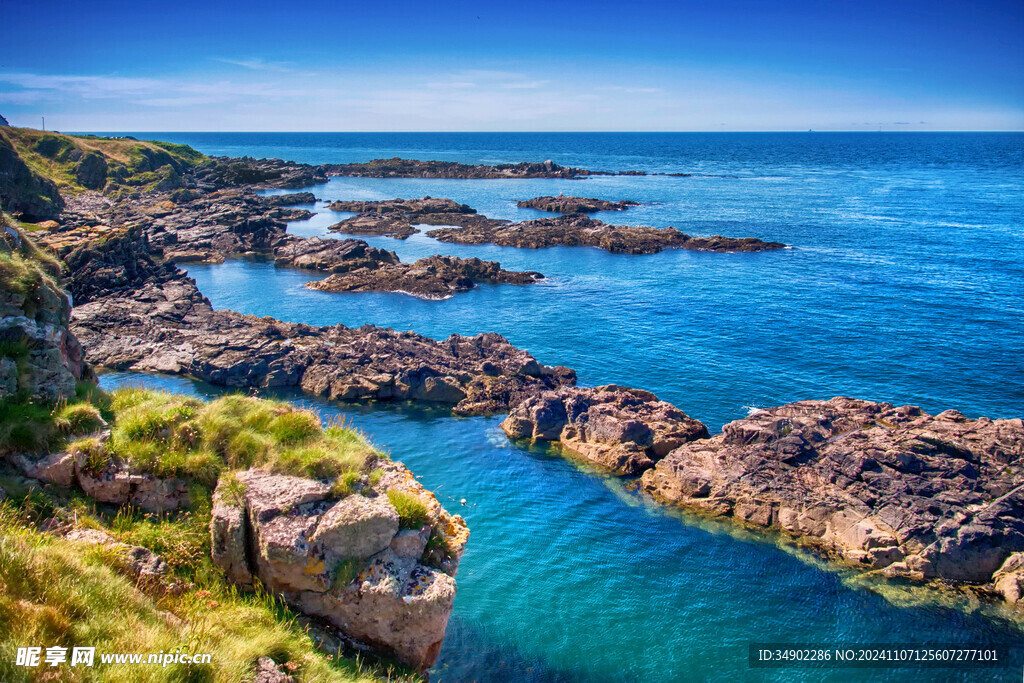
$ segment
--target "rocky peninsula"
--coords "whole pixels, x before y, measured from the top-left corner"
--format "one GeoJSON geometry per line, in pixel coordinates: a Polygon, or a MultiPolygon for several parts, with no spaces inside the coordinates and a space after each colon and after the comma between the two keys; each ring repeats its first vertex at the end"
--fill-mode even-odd
{"type": "Polygon", "coordinates": [[[638,254],[654,254],[666,249],[683,249],[697,251],[732,252],[756,252],[783,249],[786,245],[776,242],[766,242],[756,238],[734,238],[718,236],[703,238],[690,236],[670,227],[665,229],[643,226],[620,226],[607,224],[599,220],[576,214],[549,218],[543,218],[517,223],[484,224],[459,228],[439,228],[430,232],[429,236],[443,242],[474,245],[485,244],[535,249],[557,246],[583,246],[600,248],[613,253],[638,254]]]}
{"type": "Polygon", "coordinates": [[[566,214],[589,213],[604,211],[622,211],[634,206],[639,206],[638,202],[628,200],[616,201],[611,201],[594,198],[588,198],[560,195],[556,196],[545,196],[524,200],[517,201],[517,205],[521,208],[531,208],[548,212],[566,214]]]}

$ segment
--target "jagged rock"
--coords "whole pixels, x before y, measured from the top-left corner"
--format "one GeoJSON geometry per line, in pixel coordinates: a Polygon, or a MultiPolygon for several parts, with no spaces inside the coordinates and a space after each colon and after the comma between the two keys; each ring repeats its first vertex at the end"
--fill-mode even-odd
{"type": "Polygon", "coordinates": [[[211,157],[208,163],[195,169],[196,183],[202,189],[210,190],[245,186],[267,188],[276,188],[297,189],[327,182],[327,178],[321,168],[275,159],[267,159],[211,157]]]}
{"type": "Polygon", "coordinates": [[[563,214],[590,213],[601,211],[621,211],[633,206],[639,206],[638,202],[628,200],[616,201],[616,202],[594,198],[587,198],[559,195],[538,197],[532,199],[517,201],[517,207],[528,208],[563,214]]]}
{"type": "Polygon", "coordinates": [[[657,253],[666,248],[721,252],[742,251],[760,251],[781,249],[786,246],[777,242],[767,242],[754,238],[732,238],[717,236],[706,238],[691,237],[671,227],[662,229],[644,226],[615,226],[581,215],[548,217],[517,223],[485,223],[464,227],[435,229],[428,233],[430,237],[446,242],[475,245],[486,244],[536,249],[557,246],[588,246],[600,248],[613,253],[646,254],[657,253]]]}
{"type": "Polygon", "coordinates": [[[642,488],[664,502],[734,518],[754,526],[776,528],[815,543],[856,564],[894,576],[986,584],[1014,552],[1024,551],[1024,472],[1020,456],[1024,455],[1024,423],[1020,420],[969,420],[954,410],[932,416],[911,405],[901,407],[841,397],[826,401],[804,401],[761,411],[725,426],[722,435],[681,445],[643,475],[642,488]]]}
{"type": "Polygon", "coordinates": [[[275,265],[300,268],[332,273],[341,273],[361,269],[375,270],[385,266],[399,264],[399,259],[394,252],[372,247],[363,241],[351,239],[324,239],[313,237],[302,240],[293,240],[274,250],[275,265]]]}
{"type": "Polygon", "coordinates": [[[35,173],[22,160],[9,140],[0,131],[0,203],[3,209],[28,222],[35,222],[58,218],[65,203],[54,182],[35,173]]]}
{"type": "Polygon", "coordinates": [[[46,456],[38,461],[32,461],[23,455],[15,456],[12,460],[26,476],[31,478],[69,488],[75,480],[75,458],[73,454],[65,452],[58,452],[46,456]]]}
{"type": "Polygon", "coordinates": [[[334,201],[327,207],[333,211],[358,213],[358,215],[330,226],[330,230],[347,234],[368,235],[381,235],[404,239],[420,231],[412,226],[413,223],[428,223],[435,224],[448,222],[453,225],[462,225],[466,218],[478,218],[476,211],[467,205],[458,203],[448,199],[426,197],[408,200],[398,199],[378,201],[334,201]]]}
{"type": "Polygon", "coordinates": [[[11,395],[20,391],[33,398],[54,402],[74,395],[76,380],[91,378],[91,371],[84,362],[84,353],[77,339],[68,329],[71,306],[68,298],[53,278],[57,276],[57,265],[44,261],[29,238],[16,229],[0,224],[0,254],[19,254],[25,263],[34,264],[39,270],[30,283],[13,284],[0,288],[0,341],[9,349],[0,363],[0,395],[11,395]]]}
{"type": "Polygon", "coordinates": [[[1017,552],[1009,556],[1003,564],[995,573],[992,578],[994,590],[1004,598],[1010,604],[1018,604],[1024,594],[1024,553],[1017,552]]]}
{"type": "Polygon", "coordinates": [[[516,405],[500,426],[510,438],[549,441],[558,441],[562,447],[602,467],[619,474],[635,475],[648,468],[674,448],[686,442],[708,437],[708,432],[703,424],[648,392],[611,385],[592,388],[566,387],[532,396],[516,405]]]}

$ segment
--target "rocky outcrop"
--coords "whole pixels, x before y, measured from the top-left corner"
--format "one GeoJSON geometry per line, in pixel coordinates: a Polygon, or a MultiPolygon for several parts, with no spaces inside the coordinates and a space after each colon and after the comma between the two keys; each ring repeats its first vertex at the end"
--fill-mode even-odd
{"type": "Polygon", "coordinates": [[[592,175],[610,175],[610,174],[575,168],[563,167],[550,161],[539,163],[523,163],[494,165],[470,165],[454,162],[409,160],[396,157],[389,159],[379,159],[364,163],[340,164],[329,164],[318,167],[329,176],[368,177],[474,179],[545,178],[577,178],[592,175]]]}
{"type": "Polygon", "coordinates": [[[449,199],[433,198],[428,196],[418,199],[406,200],[400,199],[377,201],[334,201],[327,207],[333,211],[358,213],[359,214],[329,227],[331,231],[360,235],[380,235],[403,239],[419,232],[414,223],[458,225],[478,224],[481,218],[486,222],[491,220],[477,215],[475,209],[449,199]]]}
{"type": "Polygon", "coordinates": [[[253,471],[237,473],[232,484],[219,483],[211,521],[211,550],[214,563],[236,584],[250,585],[255,578],[305,614],[325,619],[351,638],[393,655],[420,671],[430,668],[439,653],[455,595],[454,577],[469,534],[463,518],[450,515],[400,464],[381,460],[382,475],[375,484],[365,480],[356,491],[340,498],[327,486],[315,480],[253,471]],[[399,491],[420,501],[426,511],[426,521],[407,527],[389,498],[389,491],[399,491]]]}
{"type": "Polygon", "coordinates": [[[555,196],[544,196],[526,200],[517,201],[517,205],[521,208],[529,208],[556,213],[566,214],[589,213],[604,211],[621,211],[633,206],[639,206],[638,202],[628,200],[616,201],[611,201],[594,198],[586,198],[561,195],[555,196]]]}
{"type": "Polygon", "coordinates": [[[674,449],[685,443],[708,437],[706,426],[648,392],[614,385],[592,388],[566,387],[532,396],[514,406],[509,415],[501,424],[503,431],[512,439],[558,442],[562,448],[603,468],[622,475],[638,475],[674,449]]]}
{"type": "Polygon", "coordinates": [[[328,182],[322,168],[276,159],[255,159],[248,157],[237,158],[221,157],[211,157],[208,162],[198,167],[195,171],[196,184],[200,189],[209,190],[244,187],[298,189],[328,182]]]}
{"type": "Polygon", "coordinates": [[[64,206],[64,202],[54,182],[33,172],[20,157],[12,144],[4,134],[0,132],[0,208],[27,222],[38,222],[57,218],[64,206]]]}
{"type": "Polygon", "coordinates": [[[19,394],[48,402],[54,402],[74,395],[76,381],[91,377],[91,371],[85,363],[83,350],[77,338],[68,329],[71,306],[68,298],[55,279],[59,273],[59,265],[42,254],[29,238],[16,229],[6,226],[0,221],[0,253],[10,257],[0,272],[0,398],[19,394]]]}
{"type": "Polygon", "coordinates": [[[472,258],[465,259],[448,256],[430,256],[410,264],[396,263],[374,268],[367,267],[336,273],[323,280],[309,282],[306,286],[312,289],[331,292],[351,292],[382,291],[399,292],[427,299],[443,299],[474,288],[477,283],[508,284],[531,284],[544,277],[540,273],[502,270],[500,263],[472,258]]]}
{"type": "Polygon", "coordinates": [[[369,246],[365,241],[350,239],[323,239],[314,237],[306,239],[295,239],[274,250],[274,259],[277,266],[298,268],[330,273],[344,273],[361,269],[376,270],[387,266],[400,264],[395,252],[369,246]]]}
{"type": "Polygon", "coordinates": [[[571,369],[543,367],[529,354],[512,346],[498,334],[482,334],[471,338],[454,335],[443,341],[371,326],[354,329],[339,325],[321,328],[213,309],[192,280],[172,265],[152,262],[142,230],[132,229],[102,242],[82,245],[67,255],[68,264],[76,264],[70,286],[77,303],[71,324],[95,364],[120,369],[187,374],[225,387],[298,387],[310,393],[340,400],[414,400],[452,405],[458,414],[483,414],[501,412],[522,395],[576,381],[571,369]]]}
{"type": "Polygon", "coordinates": [[[11,461],[28,477],[67,488],[75,485],[95,501],[122,506],[128,504],[150,512],[165,512],[189,505],[188,485],[183,480],[172,478],[160,478],[146,472],[134,470],[126,463],[111,459],[100,465],[94,464],[89,457],[91,452],[98,452],[110,434],[104,431],[82,441],[72,444],[67,450],[53,453],[34,460],[24,455],[12,456],[11,461]]]}
{"type": "Polygon", "coordinates": [[[613,253],[644,254],[657,253],[668,248],[719,252],[775,250],[785,248],[783,244],[776,242],[767,242],[754,238],[732,238],[717,236],[705,238],[692,237],[670,227],[662,229],[644,226],[615,226],[581,215],[569,215],[508,224],[484,224],[458,228],[439,228],[430,232],[429,236],[444,242],[464,244],[492,244],[533,249],[557,246],[587,246],[600,248],[613,253]]]}
{"type": "Polygon", "coordinates": [[[828,401],[804,401],[764,410],[726,425],[721,435],[680,445],[643,475],[641,488],[664,502],[765,528],[776,529],[815,544],[856,565],[899,577],[988,585],[1016,601],[1024,540],[1024,422],[1019,420],[968,419],[952,409],[933,416],[913,407],[836,397],[828,401]]]}

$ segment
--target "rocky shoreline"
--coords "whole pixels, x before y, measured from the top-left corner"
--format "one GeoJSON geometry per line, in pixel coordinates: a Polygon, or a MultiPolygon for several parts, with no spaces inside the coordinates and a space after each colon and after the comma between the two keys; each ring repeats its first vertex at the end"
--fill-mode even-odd
{"type": "Polygon", "coordinates": [[[69,285],[76,304],[72,312],[71,328],[88,351],[89,362],[110,368],[189,375],[217,385],[232,387],[296,387],[314,395],[340,400],[411,400],[450,405],[458,415],[501,413],[522,394],[575,382],[575,373],[567,369],[542,366],[531,355],[512,346],[497,333],[467,337],[455,335],[443,341],[368,325],[355,329],[343,326],[317,327],[243,315],[227,310],[214,310],[189,277],[171,264],[152,261],[144,231],[133,227],[116,236],[84,244],[64,256],[72,274],[69,285]]]}
{"type": "Polygon", "coordinates": [[[1024,595],[1024,420],[968,419],[953,409],[931,416],[915,406],[899,406],[840,397],[825,401],[804,401],[762,410],[726,425],[721,434],[709,438],[705,426],[649,393],[610,385],[591,389],[565,387],[526,398],[514,406],[501,427],[510,438],[554,442],[574,456],[618,475],[639,476],[640,491],[663,503],[787,537],[822,550],[848,566],[894,578],[970,586],[1016,604],[1024,595]]]}
{"type": "Polygon", "coordinates": [[[602,211],[622,211],[634,206],[639,206],[638,202],[628,200],[616,201],[611,201],[594,198],[588,198],[559,195],[557,196],[545,196],[524,200],[517,201],[517,206],[521,208],[531,208],[549,212],[565,214],[590,213],[602,211]]]}
{"type": "MultiPolygon", "coordinates": [[[[381,328],[316,327],[216,310],[172,260],[215,260],[246,253],[274,254],[280,265],[330,272],[338,288],[405,287],[409,278],[450,273],[428,286],[451,289],[461,268],[513,278],[537,274],[501,272],[499,264],[431,257],[430,265],[401,264],[393,254],[357,240],[302,240],[286,234],[286,220],[302,214],[293,207],[311,198],[266,198],[228,185],[253,176],[257,183],[289,183],[323,176],[269,162],[217,160],[212,170],[179,180],[184,187],[139,194],[148,201],[123,202],[90,192],[68,198],[61,223],[43,237],[67,262],[75,305],[71,325],[93,363],[113,368],[186,374],[229,387],[292,387],[338,400],[412,400],[448,405],[461,416],[510,412],[501,426],[510,438],[557,442],[565,450],[619,475],[638,476],[642,491],[666,503],[788,536],[822,549],[863,570],[906,579],[972,585],[1015,602],[1024,594],[1024,425],[1020,420],[969,420],[952,410],[931,416],[917,408],[843,398],[800,402],[761,411],[726,426],[722,434],[710,438],[704,425],[647,392],[615,386],[576,389],[573,370],[545,366],[495,333],[437,340],[381,328]]],[[[417,223],[457,225],[429,232],[443,242],[536,248],[591,245],[615,253],[652,254],[667,248],[713,251],[765,251],[785,246],[750,238],[694,238],[671,228],[614,226],[578,214],[514,223],[489,219],[451,200],[428,198],[359,203],[359,215],[397,236],[417,223]]],[[[384,163],[373,170],[396,174],[418,168],[412,161],[395,168],[384,163]]],[[[443,164],[429,172],[469,173],[443,164]]]]}

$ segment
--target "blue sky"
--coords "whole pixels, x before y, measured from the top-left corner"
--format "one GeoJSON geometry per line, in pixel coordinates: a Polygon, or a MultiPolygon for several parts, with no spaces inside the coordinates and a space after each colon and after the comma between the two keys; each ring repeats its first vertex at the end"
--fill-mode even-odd
{"type": "Polygon", "coordinates": [[[590,2],[391,2],[193,2],[0,0],[0,112],[15,125],[37,126],[43,114],[50,128],[74,131],[465,131],[488,130],[1023,130],[1024,121],[1024,1],[860,1],[775,2],[768,0],[590,2]]]}

